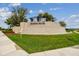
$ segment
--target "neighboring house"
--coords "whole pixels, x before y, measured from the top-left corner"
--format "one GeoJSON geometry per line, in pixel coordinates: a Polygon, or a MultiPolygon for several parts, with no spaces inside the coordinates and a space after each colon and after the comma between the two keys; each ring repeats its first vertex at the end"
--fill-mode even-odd
{"type": "Polygon", "coordinates": [[[39,21],[38,18],[34,17],[35,18],[31,18],[30,21],[31,22],[21,22],[19,27],[16,26],[12,28],[15,33],[26,34],[49,34],[47,35],[56,34],[66,34],[65,28],[61,26],[60,25],[59,23],[50,21],[46,21],[46,18],[39,18],[39,21]]]}

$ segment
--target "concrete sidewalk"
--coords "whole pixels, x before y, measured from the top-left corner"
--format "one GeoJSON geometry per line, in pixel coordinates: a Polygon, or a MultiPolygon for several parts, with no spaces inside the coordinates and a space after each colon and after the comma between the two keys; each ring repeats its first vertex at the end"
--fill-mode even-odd
{"type": "Polygon", "coordinates": [[[28,53],[21,49],[19,48],[18,50],[16,46],[17,46],[14,42],[9,39],[5,34],[0,31],[0,56],[5,56],[3,55],[8,56],[27,56],[28,54],[28,53]]]}
{"type": "Polygon", "coordinates": [[[76,46],[64,48],[52,50],[42,52],[34,53],[30,54],[30,56],[79,56],[79,45],[76,45],[76,46]]]}

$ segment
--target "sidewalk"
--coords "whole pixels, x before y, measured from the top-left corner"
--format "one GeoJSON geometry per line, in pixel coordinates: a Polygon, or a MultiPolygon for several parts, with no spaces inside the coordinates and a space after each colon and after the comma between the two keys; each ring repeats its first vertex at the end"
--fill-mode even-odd
{"type": "Polygon", "coordinates": [[[19,48],[18,50],[16,46],[17,46],[14,42],[9,39],[5,34],[0,31],[0,56],[5,56],[3,55],[8,56],[27,56],[28,54],[28,53],[21,49],[19,48]]]}
{"type": "Polygon", "coordinates": [[[32,56],[79,56],[79,45],[76,45],[76,46],[64,48],[52,50],[42,52],[29,54],[32,56]]]}

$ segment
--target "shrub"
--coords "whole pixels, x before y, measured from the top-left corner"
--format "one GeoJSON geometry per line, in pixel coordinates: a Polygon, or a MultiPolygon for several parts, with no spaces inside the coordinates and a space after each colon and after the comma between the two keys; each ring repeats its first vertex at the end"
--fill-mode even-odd
{"type": "Polygon", "coordinates": [[[66,25],[67,24],[63,21],[61,21],[59,22],[62,27],[65,27],[66,25]]]}

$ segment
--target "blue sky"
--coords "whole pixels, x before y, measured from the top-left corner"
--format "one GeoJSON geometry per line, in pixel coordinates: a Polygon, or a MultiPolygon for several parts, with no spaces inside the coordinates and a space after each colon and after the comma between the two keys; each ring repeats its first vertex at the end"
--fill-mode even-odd
{"type": "Polygon", "coordinates": [[[0,26],[5,28],[9,27],[3,22],[7,19],[6,18],[10,17],[12,13],[11,14],[12,7],[20,6],[28,9],[29,11],[29,13],[27,15],[28,19],[30,17],[37,16],[39,13],[48,12],[48,13],[53,15],[57,20],[58,21],[65,21],[67,24],[67,26],[65,27],[70,28],[79,28],[79,4],[77,3],[25,3],[21,4],[23,3],[19,4],[21,3],[15,4],[17,3],[11,4],[7,3],[6,5],[6,3],[2,3],[1,5],[0,3],[0,26]]]}

